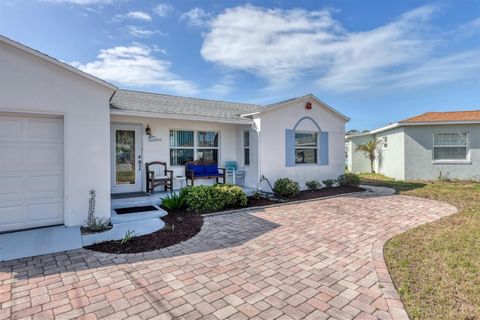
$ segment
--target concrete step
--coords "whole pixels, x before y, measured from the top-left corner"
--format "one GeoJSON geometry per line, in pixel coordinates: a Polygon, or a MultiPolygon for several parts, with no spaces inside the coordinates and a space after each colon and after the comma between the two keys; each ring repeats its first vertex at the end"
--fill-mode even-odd
{"type": "MultiPolygon", "coordinates": [[[[117,214],[114,208],[111,211],[111,224],[129,223],[133,221],[145,220],[159,218],[166,216],[168,213],[157,205],[147,204],[145,206],[151,205],[158,210],[151,211],[137,212],[125,214],[117,214]]],[[[128,207],[120,207],[123,208],[130,208],[134,206],[128,207]]],[[[141,206],[140,204],[135,206],[141,206]]]]}
{"type": "Polygon", "coordinates": [[[129,198],[121,199],[117,199],[111,200],[111,209],[124,208],[153,205],[159,206],[160,205],[162,201],[160,197],[158,196],[148,196],[144,197],[129,198]]]}

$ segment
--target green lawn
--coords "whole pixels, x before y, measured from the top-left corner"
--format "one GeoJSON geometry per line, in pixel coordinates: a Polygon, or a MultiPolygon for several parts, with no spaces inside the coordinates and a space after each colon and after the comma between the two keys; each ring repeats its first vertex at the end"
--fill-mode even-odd
{"type": "Polygon", "coordinates": [[[415,196],[444,201],[456,206],[460,211],[456,214],[445,218],[433,223],[419,227],[397,236],[386,243],[384,253],[387,265],[396,286],[401,296],[409,315],[413,319],[462,319],[469,320],[480,319],[480,182],[398,182],[380,175],[370,174],[362,174],[363,183],[394,188],[400,194],[415,196]]]}

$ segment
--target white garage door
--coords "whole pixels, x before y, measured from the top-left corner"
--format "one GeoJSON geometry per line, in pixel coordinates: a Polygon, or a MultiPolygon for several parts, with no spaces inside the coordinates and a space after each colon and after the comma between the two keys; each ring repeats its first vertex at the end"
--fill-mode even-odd
{"type": "Polygon", "coordinates": [[[13,116],[0,113],[0,232],[59,224],[63,224],[63,160],[64,156],[63,147],[63,119],[58,118],[25,116],[13,116]]]}

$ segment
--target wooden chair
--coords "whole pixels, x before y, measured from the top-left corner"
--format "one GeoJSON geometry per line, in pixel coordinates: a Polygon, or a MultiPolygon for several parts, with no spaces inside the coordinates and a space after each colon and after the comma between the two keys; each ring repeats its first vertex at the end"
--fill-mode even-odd
{"type": "Polygon", "coordinates": [[[173,171],[167,169],[167,163],[165,162],[154,161],[154,162],[145,163],[146,167],[146,192],[150,193],[154,192],[155,188],[159,186],[163,186],[165,191],[173,191],[173,171]]]}

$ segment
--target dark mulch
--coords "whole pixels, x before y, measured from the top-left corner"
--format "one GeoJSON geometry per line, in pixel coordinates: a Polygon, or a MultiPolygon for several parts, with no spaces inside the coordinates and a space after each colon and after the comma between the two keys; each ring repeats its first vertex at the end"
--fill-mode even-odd
{"type": "Polygon", "coordinates": [[[289,200],[290,201],[306,200],[331,196],[343,194],[347,193],[351,193],[364,191],[366,190],[362,188],[357,186],[337,186],[339,187],[323,188],[316,190],[305,190],[300,192],[298,196],[294,198],[289,200]]]}
{"type": "MultiPolygon", "coordinates": [[[[286,199],[283,202],[287,203],[292,202],[304,200],[309,200],[318,198],[322,198],[337,195],[364,191],[366,190],[362,188],[357,186],[341,186],[337,187],[323,188],[316,190],[306,190],[302,191],[294,198],[286,199]]],[[[249,198],[247,207],[267,206],[268,205],[277,204],[281,201],[276,201],[275,199],[255,198],[249,198]]]]}
{"type": "Polygon", "coordinates": [[[125,244],[121,244],[121,241],[110,241],[92,245],[85,248],[92,250],[109,253],[135,253],[152,251],[168,247],[190,239],[200,231],[203,224],[203,216],[194,213],[174,215],[170,214],[162,219],[168,227],[153,233],[141,236],[135,237],[125,244]],[[180,215],[183,219],[180,223],[177,219],[180,215]],[[174,229],[172,232],[170,226],[174,225],[174,229]]]}

